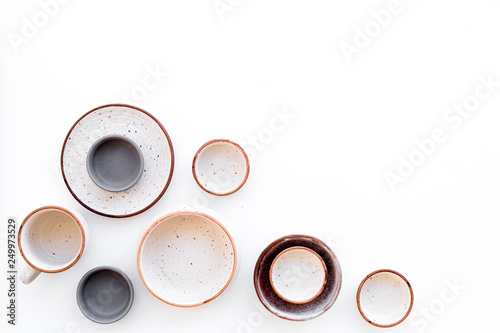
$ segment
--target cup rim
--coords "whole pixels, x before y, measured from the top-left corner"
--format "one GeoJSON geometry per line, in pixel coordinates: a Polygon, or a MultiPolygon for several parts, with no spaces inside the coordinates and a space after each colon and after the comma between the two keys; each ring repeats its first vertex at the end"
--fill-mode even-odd
{"type": "Polygon", "coordinates": [[[129,189],[135,185],[140,179],[143,175],[144,163],[144,157],[142,152],[140,148],[136,142],[125,136],[115,134],[111,134],[100,137],[90,147],[86,157],[86,166],[89,176],[94,183],[98,186],[104,190],[111,192],[118,192],[125,191],[129,189]],[[126,142],[131,145],[135,149],[139,156],[140,172],[137,173],[127,186],[117,189],[110,189],[105,187],[101,182],[97,180],[96,176],[92,171],[90,158],[93,154],[99,145],[110,140],[117,140],[126,142]]]}
{"type": "Polygon", "coordinates": [[[100,266],[92,269],[87,272],[80,280],[78,284],[76,293],[77,303],[80,310],[85,316],[85,317],[94,322],[101,324],[109,324],[117,321],[121,319],[127,315],[131,308],[135,297],[133,285],[129,277],[121,270],[115,267],[111,266],[100,266]],[[80,293],[83,289],[84,283],[87,282],[90,277],[97,272],[101,271],[111,271],[116,273],[122,277],[126,281],[130,294],[130,298],[126,305],[126,309],[118,316],[111,321],[102,322],[94,319],[87,315],[86,311],[84,311],[81,305],[83,302],[80,297],[80,293]]]}
{"type": "Polygon", "coordinates": [[[192,173],[195,180],[199,187],[206,192],[213,195],[220,196],[224,196],[232,194],[236,192],[245,184],[247,180],[249,175],[250,167],[249,159],[244,149],[238,144],[230,140],[226,139],[214,139],[207,142],[200,147],[195,154],[192,164],[192,173]],[[239,185],[231,191],[225,192],[218,192],[212,191],[205,187],[199,180],[196,174],[196,163],[202,151],[208,146],[217,143],[226,143],[230,144],[234,146],[241,152],[245,159],[245,174],[243,179],[239,185]]]}
{"type": "Polygon", "coordinates": [[[79,218],[73,213],[67,209],[59,206],[44,206],[36,209],[27,215],[21,224],[18,233],[18,244],[19,250],[22,256],[28,265],[37,270],[44,273],[56,273],[64,271],[70,268],[76,264],[81,257],[85,248],[86,242],[86,236],[84,228],[79,218]],[[47,269],[42,268],[35,265],[27,258],[23,250],[22,243],[22,231],[29,219],[35,214],[44,210],[56,210],[61,211],[71,216],[78,226],[79,227],[82,239],[79,252],[75,258],[67,265],[62,268],[53,270],[47,269]]]}
{"type": "Polygon", "coordinates": [[[288,302],[296,304],[304,304],[309,302],[313,300],[319,296],[322,292],[327,282],[328,274],[326,265],[321,257],[318,253],[311,249],[303,246],[293,246],[288,248],[287,248],[282,251],[273,259],[269,272],[269,277],[271,286],[274,291],[279,297],[288,302]],[[297,301],[291,300],[286,297],[279,292],[278,291],[273,282],[272,275],[273,269],[278,259],[286,253],[295,250],[301,250],[306,251],[312,254],[317,258],[318,258],[321,263],[323,270],[325,274],[321,288],[311,297],[303,301],[297,301]]]}
{"type": "Polygon", "coordinates": [[[356,296],[356,301],[358,309],[362,317],[369,323],[377,327],[386,328],[395,326],[399,324],[405,320],[409,315],[412,309],[414,301],[414,296],[413,289],[410,284],[408,280],[400,273],[394,270],[388,269],[379,269],[368,274],[361,282],[358,288],[356,296]],[[384,325],[385,324],[380,324],[373,321],[368,318],[363,311],[360,302],[360,297],[361,291],[366,281],[373,276],[380,273],[389,273],[394,274],[400,277],[406,284],[410,293],[410,304],[408,309],[404,316],[399,320],[393,323],[384,325]]]}
{"type": "Polygon", "coordinates": [[[225,291],[231,282],[235,274],[237,265],[237,250],[233,238],[225,226],[214,218],[207,214],[201,212],[189,211],[185,210],[170,213],[156,220],[145,232],[141,239],[137,255],[137,266],[141,280],[151,294],[160,300],[170,305],[178,307],[187,308],[199,306],[212,301],[225,291]],[[152,289],[147,283],[142,270],[141,260],[141,256],[145,241],[153,229],[166,220],[178,215],[191,215],[200,216],[208,219],[221,228],[228,237],[232,247],[234,255],[233,265],[231,273],[225,285],[214,295],[210,298],[201,302],[193,304],[180,304],[169,301],[161,297],[155,292],[152,289]]]}

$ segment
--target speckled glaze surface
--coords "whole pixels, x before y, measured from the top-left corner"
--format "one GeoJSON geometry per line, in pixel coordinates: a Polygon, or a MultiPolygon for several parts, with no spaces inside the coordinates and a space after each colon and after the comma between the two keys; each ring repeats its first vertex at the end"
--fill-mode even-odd
{"type": "Polygon", "coordinates": [[[68,269],[74,265],[80,258],[84,251],[88,234],[86,223],[81,216],[64,208],[57,206],[45,206],[37,209],[32,212],[25,218],[20,227],[18,234],[18,243],[20,252],[24,259],[29,265],[21,274],[20,279],[25,283],[30,283],[38,276],[39,272],[50,273],[57,273],[68,269]]]}
{"type": "Polygon", "coordinates": [[[61,166],[64,180],[68,188],[77,201],[90,210],[98,214],[111,217],[126,217],[138,214],[153,206],[162,196],[170,183],[174,166],[174,156],[171,141],[166,131],[159,121],[144,110],[131,106],[119,104],[100,106],[90,111],[80,118],[73,126],[66,137],[61,154],[61,166]],[[117,192],[112,192],[102,189],[91,180],[86,165],[86,158],[91,145],[101,138],[109,135],[120,135],[128,138],[136,143],[141,150],[144,161],[144,168],[142,176],[135,185],[125,191],[117,192]]]}
{"type": "Polygon", "coordinates": [[[299,321],[310,320],[322,314],[331,308],[338,296],[341,287],[342,275],[339,261],[331,249],[324,243],[320,240],[314,237],[305,235],[290,235],[278,239],[265,248],[259,257],[256,263],[254,273],[254,285],[257,295],[261,302],[269,311],[277,316],[288,320],[299,321]],[[276,256],[286,249],[297,246],[305,247],[315,252],[321,257],[325,264],[328,274],[326,283],[321,293],[313,300],[307,303],[299,304],[288,302],[283,299],[273,290],[269,276],[271,265],[276,256]]]}
{"type": "Polygon", "coordinates": [[[370,273],[360,284],[357,294],[357,305],[360,313],[366,321],[375,326],[382,327],[391,327],[397,325],[407,318],[413,306],[413,290],[407,279],[399,273],[392,270],[384,269],[370,273]]]}
{"type": "Polygon", "coordinates": [[[148,290],[159,299],[169,304],[181,307],[189,307],[201,305],[214,299],[226,289],[233,277],[236,267],[236,249],[232,238],[227,230],[215,219],[203,213],[186,211],[171,213],[159,219],[147,230],[140,242],[137,259],[138,270],[143,281],[148,290]]]}
{"type": "Polygon", "coordinates": [[[83,314],[89,319],[97,323],[104,324],[114,323],[124,317],[129,311],[132,305],[134,297],[134,291],[132,283],[126,274],[122,271],[114,267],[108,266],[102,266],[93,269],[86,273],[79,282],[76,295],[78,305],[83,314]]]}
{"type": "Polygon", "coordinates": [[[232,141],[223,139],[216,139],[206,143],[196,152],[192,165],[192,170],[194,178],[197,183],[202,189],[211,194],[222,196],[231,194],[237,191],[243,186],[247,179],[249,174],[249,162],[248,157],[242,147],[232,141]]]}
{"type": "Polygon", "coordinates": [[[298,246],[286,249],[276,256],[271,265],[269,276],[273,289],[280,297],[289,302],[299,304],[310,302],[320,294],[326,284],[327,274],[326,266],[322,258],[315,252],[308,248],[298,246]]]}

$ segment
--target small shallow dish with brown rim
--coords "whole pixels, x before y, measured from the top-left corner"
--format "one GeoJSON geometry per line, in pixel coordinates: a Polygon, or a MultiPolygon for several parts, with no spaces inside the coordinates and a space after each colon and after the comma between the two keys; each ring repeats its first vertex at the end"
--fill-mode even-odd
{"type": "Polygon", "coordinates": [[[333,305],[339,294],[342,280],[342,276],[340,264],[337,258],[331,249],[322,241],[314,237],[306,235],[290,235],[279,238],[266,247],[257,260],[254,271],[254,286],[258,297],[264,307],[277,316],[284,319],[295,321],[303,321],[315,318],[326,312],[333,305]],[[275,292],[271,283],[270,274],[272,264],[276,257],[284,251],[284,250],[294,247],[303,247],[315,252],[321,258],[325,265],[327,273],[326,283],[319,294],[315,298],[308,302],[299,304],[290,302],[284,299],[275,292]]]}
{"type": "Polygon", "coordinates": [[[393,270],[387,269],[381,269],[368,274],[359,285],[356,297],[357,305],[359,311],[362,317],[369,323],[375,326],[384,328],[396,326],[405,320],[410,313],[413,306],[414,299],[413,290],[407,279],[401,274],[393,270]]]}
{"type": "Polygon", "coordinates": [[[195,155],[192,164],[192,170],[193,176],[197,184],[205,191],[213,195],[224,196],[231,194],[239,190],[245,183],[248,177],[250,167],[248,157],[243,148],[236,143],[225,139],[216,139],[208,142],[201,146],[195,155]]]}

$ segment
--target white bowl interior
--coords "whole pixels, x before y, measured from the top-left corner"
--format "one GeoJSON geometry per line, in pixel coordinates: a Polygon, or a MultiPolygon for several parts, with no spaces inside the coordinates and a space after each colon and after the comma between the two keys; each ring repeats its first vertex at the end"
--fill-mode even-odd
{"type": "Polygon", "coordinates": [[[229,235],[220,225],[205,216],[190,214],[182,214],[169,217],[157,224],[149,233],[143,243],[139,261],[144,281],[150,290],[158,297],[168,303],[180,306],[192,306],[204,303],[218,295],[227,285],[231,280],[236,263],[236,255],[234,246],[229,235]]]}
{"type": "Polygon", "coordinates": [[[231,143],[218,141],[210,144],[203,148],[196,159],[195,166],[195,173],[199,183],[207,190],[219,194],[229,193],[239,188],[245,180],[248,166],[247,161],[243,152],[240,148],[231,143]]]}
{"type": "Polygon", "coordinates": [[[402,320],[410,308],[411,304],[411,297],[410,288],[403,278],[396,274],[391,272],[379,272],[367,279],[362,287],[359,297],[360,306],[365,316],[372,322],[381,325],[390,325],[402,320]]]}
{"type": "Polygon", "coordinates": [[[323,289],[326,282],[327,276],[326,267],[321,257],[315,252],[309,249],[302,247],[292,247],[283,251],[275,258],[271,267],[270,277],[272,286],[275,291],[279,296],[287,301],[299,304],[309,302],[318,296],[323,289]]]}
{"type": "Polygon", "coordinates": [[[73,262],[79,254],[82,244],[82,232],[78,224],[71,215],[63,211],[55,209],[43,209],[31,215],[24,225],[21,237],[21,244],[23,252],[27,259],[35,266],[44,270],[53,271],[65,268],[73,262]]]}

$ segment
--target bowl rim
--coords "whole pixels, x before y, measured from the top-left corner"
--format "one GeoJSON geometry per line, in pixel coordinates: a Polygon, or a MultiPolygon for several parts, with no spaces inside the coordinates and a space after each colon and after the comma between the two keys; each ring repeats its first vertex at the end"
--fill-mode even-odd
{"type": "Polygon", "coordinates": [[[217,298],[230,284],[235,274],[237,266],[237,253],[235,244],[233,238],[225,226],[217,220],[209,215],[201,212],[184,210],[182,211],[172,212],[158,219],[149,227],[142,237],[139,246],[137,254],[137,268],[142,281],[151,294],[160,300],[168,304],[178,307],[186,308],[199,306],[209,302],[217,298]],[[141,261],[141,256],[145,241],[149,235],[158,225],[171,218],[183,215],[192,215],[205,218],[209,220],[219,227],[225,233],[229,240],[234,254],[233,265],[230,276],[225,284],[218,292],[208,299],[198,303],[190,304],[181,304],[172,302],[165,299],[160,296],[147,284],[145,276],[142,270],[141,261]]]}

